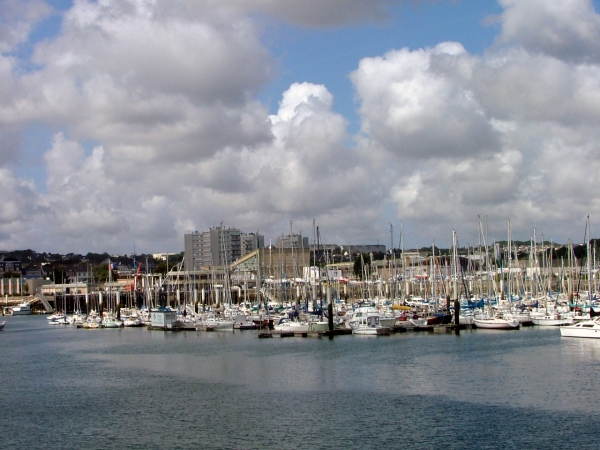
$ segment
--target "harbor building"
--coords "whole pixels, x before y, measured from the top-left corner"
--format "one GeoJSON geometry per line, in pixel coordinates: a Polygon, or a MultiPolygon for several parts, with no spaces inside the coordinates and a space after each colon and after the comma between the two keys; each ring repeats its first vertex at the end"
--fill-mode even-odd
{"type": "Polygon", "coordinates": [[[293,235],[282,236],[277,238],[275,246],[280,249],[309,249],[309,244],[308,237],[304,237],[299,234],[291,234],[293,235]]]}
{"type": "Polygon", "coordinates": [[[242,233],[239,229],[231,227],[227,228],[220,226],[211,228],[207,231],[200,232],[196,231],[192,233],[184,235],[185,265],[185,271],[195,271],[199,270],[203,267],[220,266],[229,265],[243,256],[255,251],[256,249],[264,247],[264,236],[253,233],[242,233]]]}
{"type": "Polygon", "coordinates": [[[247,255],[260,248],[264,248],[264,236],[253,233],[241,233],[240,237],[241,249],[241,257],[247,255]]]}

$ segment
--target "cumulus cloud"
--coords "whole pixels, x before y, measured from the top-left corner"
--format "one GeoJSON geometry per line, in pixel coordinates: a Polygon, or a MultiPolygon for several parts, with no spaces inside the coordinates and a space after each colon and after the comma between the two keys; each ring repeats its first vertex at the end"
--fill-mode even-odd
{"type": "Polygon", "coordinates": [[[237,0],[228,1],[230,7],[239,8],[250,13],[261,13],[275,16],[295,24],[314,27],[333,25],[342,25],[350,23],[363,23],[367,21],[379,21],[386,17],[388,8],[393,5],[402,2],[402,0],[374,0],[366,2],[362,0],[331,0],[326,2],[319,0],[308,0],[301,2],[293,0],[259,0],[255,1],[237,0]]]}
{"type": "Polygon", "coordinates": [[[38,194],[35,189],[34,183],[30,180],[20,179],[9,169],[5,168],[0,168],[0,188],[3,194],[0,203],[0,247],[7,248],[12,248],[12,245],[28,246],[28,237],[39,228],[37,221],[40,210],[38,194]]]}
{"type": "Polygon", "coordinates": [[[500,0],[500,4],[505,8],[502,18],[502,34],[500,38],[502,42],[519,45],[534,53],[541,53],[567,61],[578,62],[592,61],[600,62],[600,51],[598,45],[600,38],[600,18],[595,10],[591,0],[565,0],[556,2],[541,0],[500,0]]]}
{"type": "Polygon", "coordinates": [[[586,213],[599,210],[593,193],[600,158],[598,102],[600,87],[594,47],[583,43],[600,42],[592,30],[598,19],[589,2],[566,2],[560,6],[515,0],[501,3],[506,7],[501,38],[505,45],[490,48],[483,56],[469,55],[459,43],[442,43],[430,49],[404,49],[391,51],[381,57],[363,59],[351,77],[359,97],[364,151],[370,151],[374,160],[387,161],[386,172],[396,177],[390,188],[390,202],[395,205],[397,219],[420,225],[413,231],[421,238],[449,234],[450,228],[460,228],[464,236],[472,234],[474,218],[481,214],[489,215],[499,239],[506,235],[504,224],[509,217],[525,234],[527,228],[551,224],[553,233],[571,234],[574,220],[582,223],[586,213]],[[570,40],[567,25],[574,30],[577,25],[568,20],[586,15],[584,26],[575,40],[570,40]],[[536,16],[530,9],[533,3],[543,11],[536,16]],[[533,33],[539,27],[547,27],[549,32],[533,33]],[[559,46],[560,37],[566,46],[559,46]]]}
{"type": "Polygon", "coordinates": [[[496,44],[481,55],[470,54],[459,42],[443,42],[428,48],[401,48],[357,61],[357,68],[349,75],[355,89],[361,128],[356,137],[349,134],[349,121],[336,107],[332,88],[300,79],[282,92],[278,110],[271,114],[257,98],[261,89],[276,77],[275,63],[261,41],[259,14],[307,27],[327,27],[382,19],[393,1],[303,2],[266,0],[221,2],[117,0],[78,0],[63,14],[61,31],[53,38],[33,43],[31,60],[12,53],[52,11],[41,2],[3,2],[0,14],[7,25],[0,37],[0,184],[7,199],[0,206],[0,245],[6,248],[26,247],[63,251],[110,251],[182,249],[183,233],[223,224],[273,237],[288,232],[291,219],[295,230],[311,236],[314,218],[328,241],[342,244],[384,242],[390,222],[404,221],[413,238],[427,243],[459,229],[459,237],[472,235],[477,215],[487,215],[498,239],[504,237],[506,219],[512,219],[513,230],[551,224],[551,234],[566,236],[573,228],[573,222],[600,210],[593,194],[600,165],[600,86],[597,25],[599,19],[590,2],[572,0],[558,4],[520,0],[502,0],[501,30],[496,44]],[[51,128],[52,140],[38,150],[45,167],[46,180],[31,180],[17,176],[21,146],[35,123],[51,128]]]}
{"type": "Polygon", "coordinates": [[[14,50],[18,45],[27,41],[30,33],[39,23],[51,15],[52,11],[51,7],[41,0],[2,0],[0,3],[0,35],[0,53],[9,52],[14,50]]]}
{"type": "Polygon", "coordinates": [[[479,62],[467,54],[459,43],[442,43],[432,49],[412,51],[406,49],[390,52],[383,57],[363,59],[352,77],[361,101],[360,111],[363,118],[363,132],[398,156],[405,156],[426,158],[433,157],[455,157],[495,151],[499,146],[498,138],[485,112],[472,92],[472,74],[479,62]]]}

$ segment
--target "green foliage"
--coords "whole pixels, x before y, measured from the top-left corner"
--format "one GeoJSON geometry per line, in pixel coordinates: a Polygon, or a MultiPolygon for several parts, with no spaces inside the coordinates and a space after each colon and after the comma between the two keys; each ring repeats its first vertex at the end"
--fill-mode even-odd
{"type": "MultiPolygon", "coordinates": [[[[159,262],[152,272],[153,273],[157,274],[161,274],[165,275],[167,272],[167,265],[165,261],[160,261],[162,262],[159,262]]],[[[173,266],[168,266],[171,267],[173,266]]]]}
{"type": "Polygon", "coordinates": [[[105,252],[101,254],[90,252],[86,254],[86,258],[90,263],[95,264],[101,263],[103,261],[109,258],[110,256],[109,254],[105,252]]]}
{"type": "Polygon", "coordinates": [[[367,267],[367,273],[369,272],[368,267],[371,263],[371,258],[369,254],[357,254],[354,261],[354,266],[353,268],[354,274],[358,279],[363,280],[364,278],[364,272],[365,272],[364,268],[367,267]]]}
{"type": "Polygon", "coordinates": [[[168,263],[169,268],[170,268],[178,264],[183,260],[185,252],[181,252],[181,253],[168,256],[168,263]]]}
{"type": "Polygon", "coordinates": [[[384,252],[375,252],[372,254],[374,262],[375,261],[381,261],[385,259],[386,255],[386,253],[384,252]]]}
{"type": "MultiPolygon", "coordinates": [[[[104,263],[99,266],[95,269],[95,273],[96,279],[100,282],[105,282],[109,281],[109,272],[108,263],[104,263]]],[[[112,280],[116,280],[116,272],[113,270],[111,274],[112,280]]]]}

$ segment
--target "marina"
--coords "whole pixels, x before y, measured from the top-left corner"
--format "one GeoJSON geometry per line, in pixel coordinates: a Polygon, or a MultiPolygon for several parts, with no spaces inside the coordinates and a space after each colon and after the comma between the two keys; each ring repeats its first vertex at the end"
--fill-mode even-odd
{"type": "Polygon", "coordinates": [[[35,448],[43,439],[45,448],[187,448],[302,449],[342,447],[352,449],[391,447],[416,448],[481,448],[481,438],[494,438],[485,448],[557,448],[596,448],[595,430],[600,426],[594,391],[600,359],[600,340],[561,338],[558,327],[525,327],[514,333],[491,330],[466,330],[461,333],[394,333],[385,337],[341,335],[333,339],[258,339],[261,330],[165,333],[125,327],[104,332],[83,332],[74,327],[48,327],[46,316],[6,316],[6,326],[0,335],[2,350],[0,395],[3,399],[3,447],[8,448],[35,448]]]}

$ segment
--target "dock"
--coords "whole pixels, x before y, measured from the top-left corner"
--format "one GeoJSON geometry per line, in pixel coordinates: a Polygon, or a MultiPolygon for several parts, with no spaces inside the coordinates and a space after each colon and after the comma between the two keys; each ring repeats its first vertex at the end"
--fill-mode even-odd
{"type": "MultiPolygon", "coordinates": [[[[298,331],[294,332],[290,331],[281,331],[273,330],[259,333],[258,338],[271,338],[276,337],[280,338],[299,337],[305,338],[314,337],[320,338],[325,337],[330,337],[344,335],[352,335],[352,329],[341,328],[330,331],[329,330],[321,331],[298,331]]],[[[457,328],[454,324],[445,324],[441,325],[431,325],[416,327],[411,327],[395,326],[390,329],[391,334],[411,332],[443,333],[456,332],[457,328]]],[[[475,328],[470,324],[460,324],[458,330],[470,330],[475,328]]]]}
{"type": "Polygon", "coordinates": [[[278,337],[282,338],[291,337],[301,337],[305,338],[312,337],[316,337],[318,338],[352,334],[352,329],[339,328],[341,329],[335,329],[331,331],[327,330],[321,331],[284,331],[272,330],[267,332],[259,333],[258,338],[265,338],[278,337]]]}

